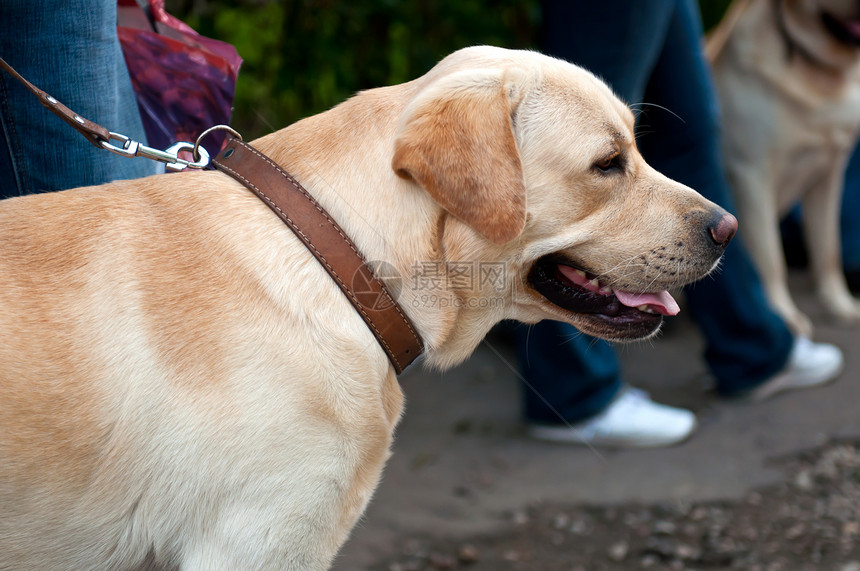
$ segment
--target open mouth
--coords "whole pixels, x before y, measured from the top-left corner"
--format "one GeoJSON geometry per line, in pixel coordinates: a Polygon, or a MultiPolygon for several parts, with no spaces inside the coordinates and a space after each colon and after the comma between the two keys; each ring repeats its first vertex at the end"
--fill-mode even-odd
{"type": "Polygon", "coordinates": [[[854,18],[845,20],[839,19],[826,12],[822,12],[821,17],[823,25],[832,36],[839,41],[845,44],[856,47],[860,47],[860,18],[854,18]]]}
{"type": "MultiPolygon", "coordinates": [[[[667,291],[636,293],[615,289],[599,280],[597,276],[556,256],[550,255],[538,260],[530,271],[527,279],[530,285],[550,302],[572,313],[586,314],[598,319],[605,325],[621,328],[640,330],[645,333],[658,329],[664,315],[676,315],[679,311],[678,304],[667,291]]],[[[633,336],[637,333],[630,331],[633,336]]]]}

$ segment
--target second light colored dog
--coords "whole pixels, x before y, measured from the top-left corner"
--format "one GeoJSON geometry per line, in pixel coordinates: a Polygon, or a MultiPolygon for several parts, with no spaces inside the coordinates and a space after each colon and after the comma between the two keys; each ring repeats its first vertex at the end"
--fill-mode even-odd
{"type": "Polygon", "coordinates": [[[854,0],[738,0],[709,39],[708,45],[723,111],[724,124],[723,143],[729,178],[735,193],[739,217],[744,231],[744,239],[761,274],[770,300],[796,332],[810,336],[813,323],[798,309],[788,289],[786,270],[779,232],[779,221],[796,202],[802,202],[805,240],[820,301],[831,315],[845,321],[860,320],[860,306],[848,291],[842,270],[839,236],[839,212],[847,161],[860,133],[860,5],[854,0]]]}

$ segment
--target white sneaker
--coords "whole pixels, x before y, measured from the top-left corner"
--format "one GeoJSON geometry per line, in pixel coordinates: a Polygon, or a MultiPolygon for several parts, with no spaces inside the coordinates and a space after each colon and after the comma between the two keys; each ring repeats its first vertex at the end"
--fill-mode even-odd
{"type": "Polygon", "coordinates": [[[600,414],[583,422],[566,426],[533,425],[529,426],[529,434],[534,438],[553,442],[576,443],[597,446],[624,447],[658,447],[671,445],[683,441],[692,433],[696,425],[695,415],[691,411],[654,403],[645,392],[634,388],[628,388],[623,390],[600,414]]]}
{"type": "Polygon", "coordinates": [[[803,336],[797,336],[795,341],[786,366],[782,371],[747,394],[746,399],[753,402],[759,402],[786,390],[815,387],[823,385],[833,380],[841,373],[844,363],[842,352],[838,347],[825,343],[815,343],[803,336]]]}

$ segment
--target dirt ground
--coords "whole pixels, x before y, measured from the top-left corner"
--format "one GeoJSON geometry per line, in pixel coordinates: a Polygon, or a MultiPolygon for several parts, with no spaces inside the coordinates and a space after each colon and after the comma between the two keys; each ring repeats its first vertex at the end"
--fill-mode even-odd
{"type": "Polygon", "coordinates": [[[749,492],[738,501],[682,502],[643,504],[629,503],[611,507],[582,505],[566,506],[540,504],[510,513],[506,528],[490,535],[450,539],[412,537],[405,541],[396,557],[369,568],[381,571],[412,571],[458,569],[481,571],[514,570],[581,571],[732,569],[749,571],[826,570],[860,571],[860,453],[857,442],[839,442],[776,462],[787,478],[783,482],[749,492]]]}
{"type": "Polygon", "coordinates": [[[823,388],[784,394],[757,406],[718,399],[708,388],[707,371],[701,359],[703,343],[693,322],[677,317],[660,339],[619,349],[627,381],[649,391],[655,400],[695,410],[700,424],[692,438],[679,446],[655,450],[601,450],[537,442],[524,436],[519,415],[520,393],[511,347],[501,338],[490,338],[466,364],[444,374],[413,367],[400,378],[407,398],[407,409],[397,434],[393,454],[371,506],[336,561],[335,570],[395,571],[448,569],[554,571],[741,569],[750,571],[805,570],[860,571],[860,363],[857,359],[860,329],[828,323],[812,296],[807,277],[795,273],[791,278],[801,306],[817,322],[816,339],[838,344],[846,355],[846,370],[836,382],[823,388]]]}

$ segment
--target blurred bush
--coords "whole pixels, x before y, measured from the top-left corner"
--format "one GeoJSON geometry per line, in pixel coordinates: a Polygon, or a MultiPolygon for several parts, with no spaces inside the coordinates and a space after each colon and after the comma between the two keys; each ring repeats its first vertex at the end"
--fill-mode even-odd
{"type": "MultiPolygon", "coordinates": [[[[329,108],[362,89],[403,82],[421,75],[448,53],[468,45],[489,44],[513,48],[531,48],[536,46],[540,15],[539,0],[166,0],[167,9],[201,33],[233,44],[244,60],[238,83],[232,124],[249,139],[282,127],[303,117],[329,108]]],[[[707,26],[716,22],[730,0],[701,0],[703,17],[707,26]]]]}
{"type": "Polygon", "coordinates": [[[537,0],[348,0],[167,0],[167,10],[201,33],[233,44],[244,59],[237,88],[233,124],[249,139],[284,126],[305,116],[330,108],[359,90],[407,81],[421,75],[447,54],[459,48],[476,44],[489,44],[519,48],[532,47],[539,14],[537,0]]]}

